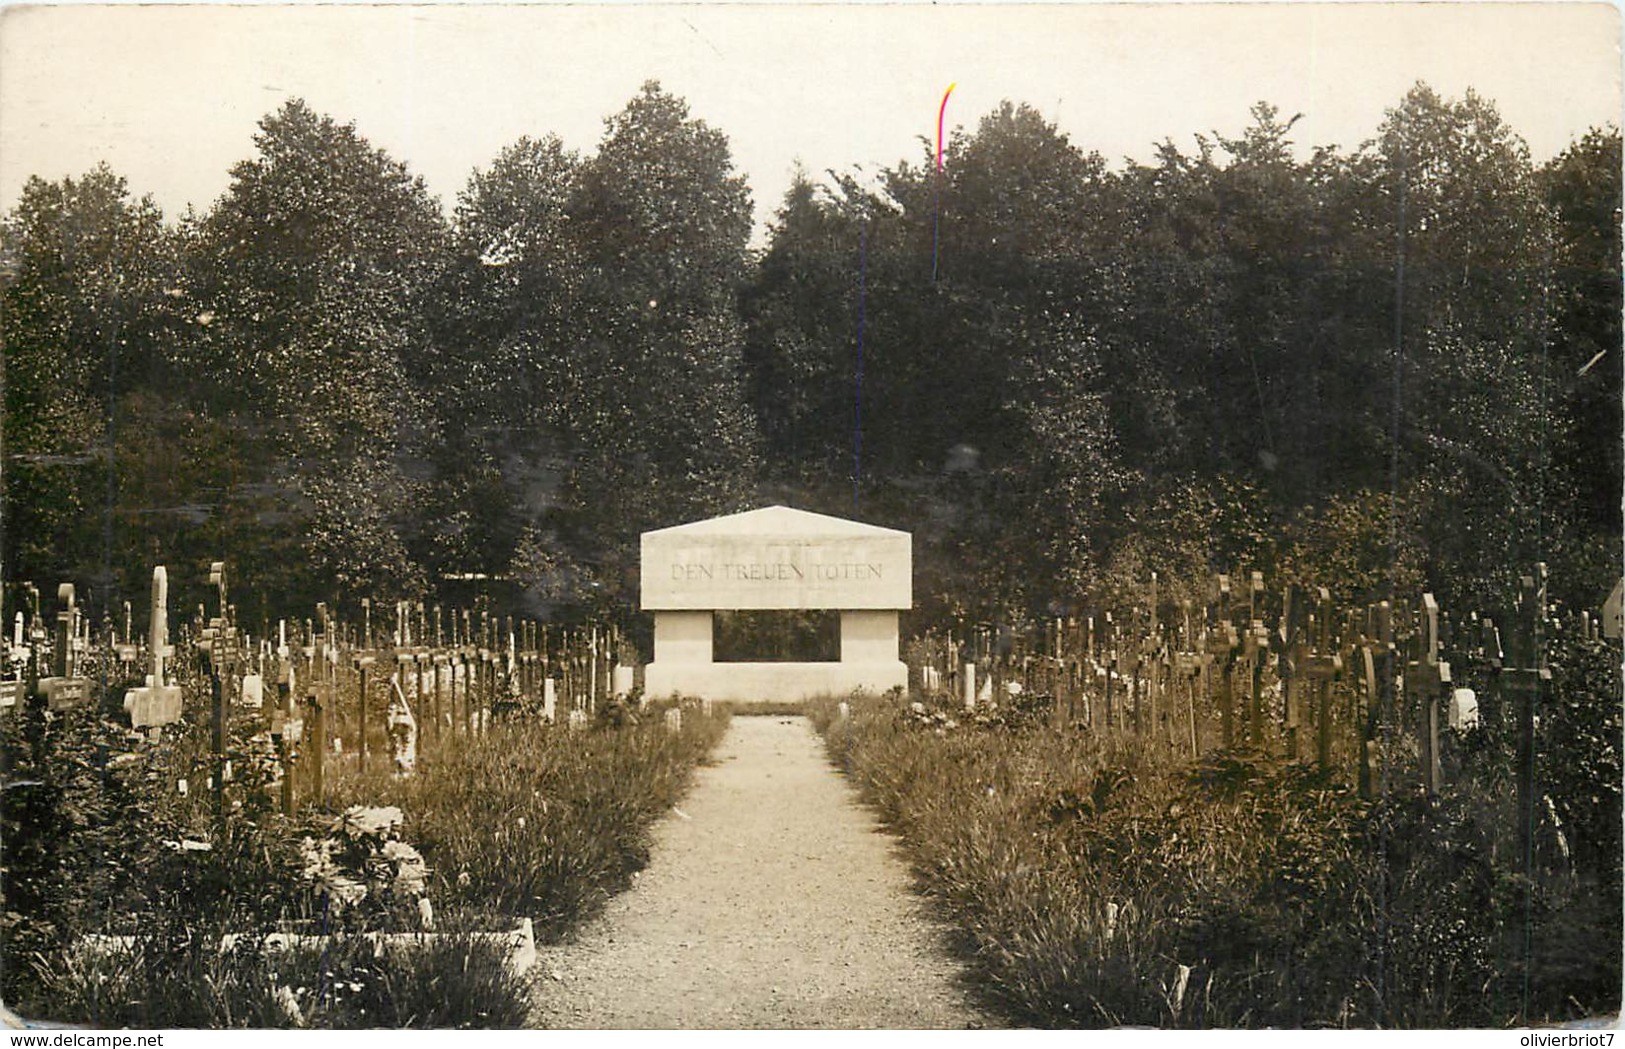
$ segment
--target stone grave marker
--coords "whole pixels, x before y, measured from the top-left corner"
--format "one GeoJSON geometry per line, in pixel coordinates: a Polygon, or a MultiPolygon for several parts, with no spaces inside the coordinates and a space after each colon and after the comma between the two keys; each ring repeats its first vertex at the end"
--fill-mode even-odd
{"type": "Polygon", "coordinates": [[[1481,722],[1479,708],[1475,690],[1463,687],[1454,689],[1451,695],[1448,719],[1449,728],[1460,734],[1467,734],[1480,727],[1481,722]]]}
{"type": "Polygon", "coordinates": [[[1610,640],[1619,640],[1625,632],[1625,578],[1616,581],[1602,608],[1601,628],[1603,636],[1610,640]]]}
{"type": "Polygon", "coordinates": [[[0,681],[0,714],[14,707],[25,686],[26,674],[31,651],[25,640],[23,612],[18,611],[15,616],[13,633],[6,651],[5,679],[0,681]]]}
{"type": "Polygon", "coordinates": [[[417,757],[417,723],[400,683],[399,674],[391,678],[392,699],[387,714],[387,730],[391,745],[391,752],[396,778],[413,775],[417,757]]]}
{"type": "Polygon", "coordinates": [[[179,686],[166,684],[165,661],[174,651],[169,641],[167,625],[167,572],[165,566],[156,566],[153,571],[151,613],[148,644],[150,668],[146,686],[128,691],[123,706],[130,716],[133,729],[156,728],[179,721],[182,711],[182,692],[179,686]]]}
{"type": "Polygon", "coordinates": [[[123,605],[124,617],[124,631],[115,641],[114,648],[119,662],[125,666],[127,673],[139,659],[139,650],[134,640],[132,616],[132,607],[130,601],[125,601],[123,605]]]}

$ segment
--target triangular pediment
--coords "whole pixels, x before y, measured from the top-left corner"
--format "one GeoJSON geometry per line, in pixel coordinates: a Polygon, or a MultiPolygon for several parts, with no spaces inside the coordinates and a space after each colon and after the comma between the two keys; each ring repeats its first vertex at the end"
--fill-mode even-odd
{"type": "Polygon", "coordinates": [[[647,532],[644,536],[674,537],[691,535],[697,538],[723,536],[781,537],[787,539],[846,538],[866,536],[907,536],[907,532],[779,505],[775,505],[739,513],[731,514],[647,532]]]}

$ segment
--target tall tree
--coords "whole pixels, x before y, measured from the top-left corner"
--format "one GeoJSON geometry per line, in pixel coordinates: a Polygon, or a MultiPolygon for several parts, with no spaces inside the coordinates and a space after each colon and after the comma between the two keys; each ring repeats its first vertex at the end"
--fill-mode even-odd
{"type": "Polygon", "coordinates": [[[748,394],[772,464],[792,476],[800,466],[828,471],[850,468],[856,378],[860,267],[865,264],[862,222],[855,210],[822,193],[804,172],[798,171],[772,226],[769,245],[742,292],[741,306],[747,329],[745,355],[748,394]]]}
{"type": "Polygon", "coordinates": [[[556,479],[566,456],[550,405],[560,368],[575,337],[573,311],[580,289],[580,260],[568,210],[577,190],[580,160],[552,137],[522,138],[502,151],[487,170],[475,172],[458,201],[447,264],[431,310],[437,350],[418,371],[420,385],[432,395],[437,426],[436,482],[426,494],[432,523],[423,539],[424,556],[437,570],[501,572],[508,567],[524,534],[558,524],[544,519],[561,498],[556,479]]]}
{"type": "Polygon", "coordinates": [[[1561,460],[1566,464],[1579,520],[1592,529],[1616,536],[1621,528],[1622,483],[1625,473],[1621,390],[1625,385],[1622,348],[1621,193],[1621,136],[1618,128],[1593,129],[1541,170],[1544,198],[1558,225],[1552,366],[1567,388],[1560,394],[1575,425],[1561,440],[1561,460]]]}
{"type": "Polygon", "coordinates": [[[743,178],[734,172],[725,135],[689,115],[688,106],[650,81],[621,112],[608,119],[599,151],[584,164],[570,212],[581,264],[581,293],[571,310],[572,343],[556,370],[551,402],[554,425],[572,439],[575,463],[568,483],[582,520],[605,539],[598,553],[616,579],[639,530],[696,515],[743,507],[754,489],[757,455],[755,426],[745,402],[741,358],[744,339],[736,302],[751,222],[750,200],[743,178]]]}
{"type": "Polygon", "coordinates": [[[1444,100],[1424,85],[1416,85],[1388,115],[1369,150],[1377,161],[1370,225],[1390,235],[1395,266],[1393,305],[1397,343],[1390,347],[1388,389],[1397,445],[1397,496],[1408,496],[1400,520],[1410,519],[1426,542],[1430,580],[1444,596],[1493,603],[1498,586],[1513,579],[1515,566],[1547,557],[1543,541],[1551,522],[1545,500],[1555,448],[1548,436],[1564,430],[1550,372],[1552,287],[1556,249],[1549,214],[1542,204],[1527,148],[1488,101],[1469,91],[1461,100],[1444,100]]]}
{"type": "Polygon", "coordinates": [[[445,421],[438,556],[520,575],[538,601],[600,602],[623,596],[634,575],[638,532],[693,516],[742,507],[756,480],[756,430],[744,398],[738,296],[752,214],[744,182],[734,171],[725,136],[689,115],[686,104],[649,82],[607,125],[597,153],[582,160],[564,150],[556,139],[521,139],[475,176],[459,200],[451,257],[439,298],[442,407],[458,416],[445,421]]]}
{"type": "Polygon", "coordinates": [[[166,349],[176,323],[170,295],[176,270],[175,243],[150,197],[132,201],[124,180],[102,165],[81,178],[51,183],[31,177],[3,227],[8,257],[0,301],[0,341],[4,346],[5,511],[0,520],[6,578],[98,580],[112,588],[126,559],[121,476],[132,467],[119,428],[145,391],[157,389],[167,376],[166,349]]]}
{"type": "Polygon", "coordinates": [[[256,481],[284,484],[308,519],[324,524],[306,531],[303,541],[317,591],[410,590],[422,585],[421,573],[407,554],[402,534],[409,499],[402,458],[413,454],[427,416],[408,377],[407,362],[430,351],[422,305],[442,263],[445,225],[421,181],[357,133],[294,99],[260,122],[256,157],[233,168],[231,186],[198,228],[192,290],[207,321],[195,343],[195,358],[212,381],[209,396],[217,415],[242,415],[271,436],[278,457],[256,481]]]}

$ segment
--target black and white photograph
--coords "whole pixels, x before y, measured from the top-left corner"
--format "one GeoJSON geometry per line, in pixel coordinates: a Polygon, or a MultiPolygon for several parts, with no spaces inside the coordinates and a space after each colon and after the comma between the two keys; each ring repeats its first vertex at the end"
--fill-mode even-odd
{"type": "Polygon", "coordinates": [[[0,1009],[9,1044],[186,1047],[186,1032],[451,1031],[773,1031],[1176,1032],[1494,1032],[1495,1045],[1608,1047],[1622,1008],[1625,521],[1620,7],[1546,2],[1191,3],[11,4],[0,8],[0,1009]],[[127,1031],[128,1042],[27,1042],[28,1032],[127,1031]]]}

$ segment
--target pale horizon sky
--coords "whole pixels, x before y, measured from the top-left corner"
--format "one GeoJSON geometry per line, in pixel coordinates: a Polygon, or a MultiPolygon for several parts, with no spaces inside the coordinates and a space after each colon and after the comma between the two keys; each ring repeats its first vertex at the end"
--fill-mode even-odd
{"type": "Polygon", "coordinates": [[[256,123],[292,96],[345,123],[418,173],[449,214],[469,175],[522,135],[554,134],[583,154],[596,148],[605,118],[621,109],[646,79],[655,79],[730,139],[735,165],[750,181],[759,232],[779,205],[797,162],[816,177],[860,163],[868,171],[923,156],[919,140],[934,138],[938,102],[951,82],[947,126],[970,129],[1003,99],[1031,103],[1084,150],[1100,151],[1112,165],[1152,159],[1154,144],[1168,138],[1191,150],[1197,133],[1239,134],[1258,100],[1304,116],[1292,134],[1299,146],[1357,147],[1418,79],[1451,99],[1471,88],[1492,101],[1541,163],[1594,126],[1621,122],[1620,15],[1612,3],[1545,3],[772,5],[8,6],[0,14],[0,211],[13,208],[26,177],[78,177],[102,160],[173,219],[190,203],[203,212],[229,187],[229,167],[252,156],[256,123]]]}

